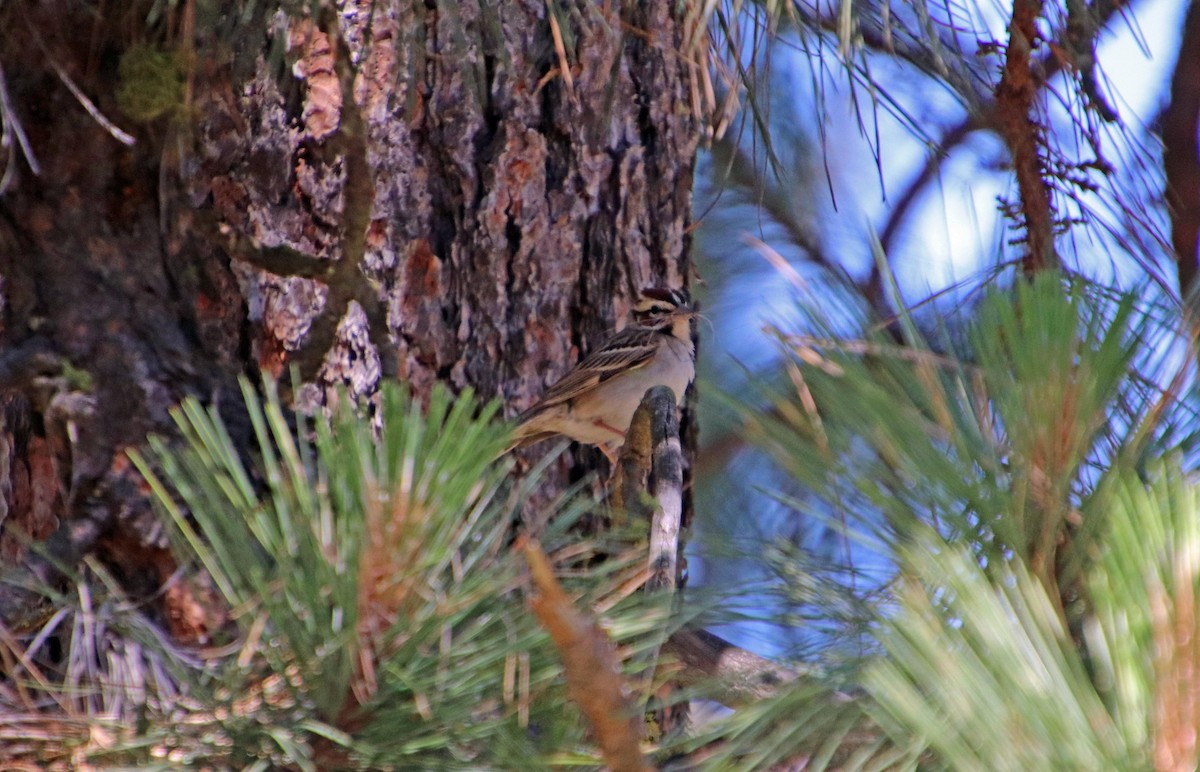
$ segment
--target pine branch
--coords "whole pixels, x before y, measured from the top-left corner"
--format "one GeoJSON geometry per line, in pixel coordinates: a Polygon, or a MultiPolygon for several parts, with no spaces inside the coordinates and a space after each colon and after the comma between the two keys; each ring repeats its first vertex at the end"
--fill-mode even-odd
{"type": "Polygon", "coordinates": [[[666,386],[657,386],[648,390],[634,415],[622,449],[613,483],[613,504],[615,508],[635,517],[648,515],[651,523],[647,590],[672,589],[677,585],[683,490],[682,471],[683,467],[675,394],[666,386]],[[649,513],[646,505],[652,501],[649,513]]]}
{"type": "Polygon", "coordinates": [[[1041,0],[1014,0],[1002,76],[996,89],[995,127],[1010,151],[1018,187],[1028,249],[1023,265],[1024,273],[1031,275],[1057,264],[1053,230],[1054,216],[1044,159],[1040,152],[1044,145],[1043,130],[1035,116],[1035,100],[1039,86],[1032,70],[1032,53],[1039,40],[1037,26],[1042,9],[1041,0]]]}

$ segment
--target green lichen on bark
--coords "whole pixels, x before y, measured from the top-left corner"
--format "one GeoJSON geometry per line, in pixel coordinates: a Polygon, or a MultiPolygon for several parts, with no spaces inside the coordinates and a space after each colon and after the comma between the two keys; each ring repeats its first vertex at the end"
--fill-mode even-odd
{"type": "Polygon", "coordinates": [[[119,106],[126,115],[139,122],[149,122],[177,113],[182,109],[184,102],[185,70],[179,56],[175,52],[159,50],[147,45],[134,45],[122,55],[118,68],[120,80],[116,95],[119,106]]]}

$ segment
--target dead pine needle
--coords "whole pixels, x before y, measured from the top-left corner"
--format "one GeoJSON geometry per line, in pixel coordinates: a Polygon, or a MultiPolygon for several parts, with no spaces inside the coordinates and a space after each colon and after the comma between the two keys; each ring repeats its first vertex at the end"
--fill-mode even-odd
{"type": "Polygon", "coordinates": [[[548,7],[548,18],[552,35],[555,52],[558,59],[561,74],[568,93],[574,90],[573,78],[567,57],[561,29],[554,9],[548,7]]]}

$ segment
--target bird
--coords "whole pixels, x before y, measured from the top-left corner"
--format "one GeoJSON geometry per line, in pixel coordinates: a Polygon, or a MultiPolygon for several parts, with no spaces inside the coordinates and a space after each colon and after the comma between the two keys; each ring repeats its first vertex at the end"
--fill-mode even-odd
{"type": "Polygon", "coordinates": [[[596,445],[611,461],[615,460],[614,450],[623,444],[634,413],[647,390],[656,385],[666,385],[675,393],[677,404],[682,405],[685,391],[695,377],[695,349],[691,334],[691,320],[696,314],[684,291],[660,287],[644,288],[631,314],[632,322],[613,334],[549,388],[539,401],[516,418],[517,425],[510,450],[561,435],[580,443],[596,445]]]}

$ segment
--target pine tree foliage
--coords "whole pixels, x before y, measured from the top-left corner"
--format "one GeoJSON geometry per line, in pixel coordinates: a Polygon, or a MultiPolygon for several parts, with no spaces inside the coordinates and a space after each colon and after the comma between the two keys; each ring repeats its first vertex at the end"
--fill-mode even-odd
{"type": "Polygon", "coordinates": [[[1082,632],[1097,688],[1114,718],[1120,741],[1139,751],[1139,766],[1166,769],[1195,768],[1200,761],[1196,731],[1200,718],[1194,699],[1200,655],[1198,647],[1197,589],[1200,584],[1200,488],[1193,474],[1184,474],[1179,458],[1172,456],[1149,467],[1147,480],[1130,475],[1115,486],[1113,515],[1098,560],[1089,575],[1088,589],[1096,610],[1082,632]]]}
{"type": "MultiPolygon", "coordinates": [[[[853,621],[853,639],[828,633],[843,666],[818,661],[765,698],[687,733],[643,743],[643,752],[666,768],[755,769],[801,764],[810,769],[980,768],[1019,769],[1170,767],[1195,763],[1196,555],[1200,491],[1185,473],[1170,427],[1191,419],[1169,388],[1171,353],[1159,350],[1158,312],[1081,281],[1048,276],[991,293],[959,332],[948,322],[935,347],[908,324],[908,345],[780,334],[791,355],[791,392],[775,390],[770,416],[745,408],[746,427],[783,468],[813,491],[802,512],[851,538],[874,561],[854,592],[835,573],[804,573],[804,555],[776,554],[782,580],[817,613],[853,621]]],[[[592,727],[568,696],[561,658],[527,607],[526,563],[511,545],[527,488],[493,460],[508,438],[492,407],[440,391],[422,406],[397,387],[384,391],[373,422],[346,401],[330,421],[290,418],[269,384],[264,397],[245,385],[254,451],[239,451],[214,410],[187,401],[176,413],[183,442],[155,441],[138,463],[166,512],[174,548],[190,578],[208,576],[230,619],[205,651],[183,651],[170,644],[93,564],[32,644],[5,643],[5,656],[18,655],[28,713],[2,731],[21,734],[27,753],[70,762],[262,768],[496,769],[600,765],[592,727]],[[72,624],[66,673],[44,668],[44,639],[72,624]]],[[[540,539],[575,607],[600,618],[619,655],[628,694],[648,709],[672,676],[659,648],[694,612],[637,590],[645,556],[635,534],[615,534],[607,542],[579,543],[569,526],[591,502],[577,493],[556,504],[540,539]]],[[[721,697],[719,684],[701,685],[672,698],[721,697]]]]}
{"type": "MultiPolygon", "coordinates": [[[[1197,535],[1200,491],[1194,478],[1196,416],[1182,395],[1195,378],[1179,336],[1177,311],[1042,268],[1090,259],[1096,243],[1159,283],[1164,249],[1153,155],[1114,111],[1095,65],[1096,42],[1126,4],[1013,5],[1011,22],[973,4],[767,2],[758,12],[735,2],[689,7],[689,58],[707,35],[719,45],[701,84],[718,142],[741,98],[775,168],[812,162],[772,143],[764,58],[748,50],[784,31],[812,54],[818,133],[823,133],[829,56],[840,62],[862,130],[881,164],[881,112],[929,146],[930,158],[881,228],[881,255],[943,160],[980,131],[1000,137],[1027,187],[1002,207],[1017,237],[994,253],[1032,242],[1032,216],[1041,215],[1045,255],[1024,261],[1034,280],[1003,288],[933,332],[920,330],[897,292],[885,298],[886,259],[862,282],[847,281],[790,179],[769,179],[737,140],[717,145],[716,164],[834,284],[861,296],[826,306],[804,333],[780,331],[785,377],[765,391],[768,411],[740,405],[743,428],[804,495],[775,497],[852,545],[845,564],[781,549],[768,555],[783,591],[825,626],[819,633],[835,653],[756,704],[643,750],[666,768],[839,768],[1090,769],[1195,768],[1200,757],[1197,535]],[[947,92],[960,110],[958,123],[938,128],[902,90],[917,81],[921,92],[947,92]],[[843,338],[860,312],[902,334],[843,338]],[[1010,98],[1015,75],[1027,78],[1024,104],[1010,98]],[[1018,10],[1038,35],[1019,38],[1018,10]],[[1024,139],[1035,152],[1015,163],[1024,139]]],[[[164,591],[207,595],[191,605],[211,618],[212,648],[181,650],[98,562],[87,560],[69,592],[41,586],[53,609],[32,631],[0,628],[6,758],[70,768],[88,764],[228,768],[482,769],[600,767],[595,730],[568,697],[561,657],[528,609],[525,559],[512,548],[538,470],[517,481],[495,459],[509,438],[494,406],[438,390],[423,404],[393,386],[371,406],[342,404],[331,420],[290,417],[274,389],[243,386],[254,449],[235,443],[214,410],[190,399],[175,412],[181,441],[155,440],[135,460],[162,509],[181,572],[164,591]]],[[[530,519],[571,601],[601,621],[623,668],[617,690],[650,709],[671,679],[660,646],[693,612],[638,591],[644,556],[636,535],[618,532],[581,544],[569,527],[584,510],[602,507],[576,491],[530,519]]],[[[549,4],[572,58],[577,54],[567,13],[549,4]]],[[[721,695],[717,684],[679,693],[670,699],[721,695]]]]}
{"type": "MultiPolygon", "coordinates": [[[[1196,714],[1187,695],[1195,692],[1196,487],[1179,466],[1191,437],[1177,429],[1195,422],[1179,392],[1178,344],[1157,310],[1084,281],[1048,274],[991,292],[973,312],[962,335],[945,325],[935,347],[909,323],[903,349],[889,339],[842,340],[816,335],[779,335],[791,358],[792,389],[772,391],[770,412],[742,408],[747,428],[778,463],[814,493],[796,516],[814,518],[853,540],[876,599],[871,643],[860,654],[858,671],[843,688],[869,719],[856,721],[848,738],[870,725],[884,731],[913,764],[966,769],[1086,769],[1189,768],[1195,761],[1196,714]]],[[[794,745],[773,758],[789,758],[810,741],[801,736],[828,716],[810,708],[803,726],[793,726],[794,745]]],[[[813,700],[837,707],[832,692],[813,700]]],[[[863,748],[861,736],[838,753],[863,748]]],[[[788,726],[778,715],[765,725],[788,726]]]]}
{"type": "MultiPolygon", "coordinates": [[[[423,768],[502,767],[591,759],[582,719],[565,701],[557,657],[521,597],[523,562],[510,546],[521,490],[508,485],[505,467],[493,462],[508,441],[508,429],[495,419],[496,405],[481,406],[468,394],[455,398],[440,389],[422,406],[398,387],[384,390],[379,405],[380,431],[345,402],[333,421],[290,422],[269,384],[265,401],[246,383],[244,393],[256,439],[256,463],[246,466],[215,412],[189,400],[177,411],[182,447],[154,439],[150,456],[136,459],[169,517],[178,554],[210,574],[237,625],[236,655],[208,661],[205,682],[191,684],[210,720],[202,733],[158,720],[160,750],[175,746],[171,759],[192,764],[281,764],[303,768],[354,766],[365,768],[423,768]]],[[[663,611],[635,597],[607,600],[613,632],[634,655],[664,635],[663,611]]],[[[630,565],[616,554],[587,586],[583,596],[598,601],[628,576],[630,565]]],[[[543,540],[551,550],[562,549],[580,505],[563,502],[543,540]]],[[[576,544],[557,567],[569,575],[594,555],[595,546],[576,544]]]]}
{"type": "Polygon", "coordinates": [[[1188,769],[1197,765],[1195,691],[1198,660],[1196,604],[1200,567],[1197,558],[1200,487],[1181,472],[1177,457],[1151,465],[1148,480],[1130,471],[1111,479],[1111,508],[1093,564],[1088,569],[1083,636],[1073,637],[1040,582],[1018,561],[1010,562],[999,576],[983,570],[969,550],[941,543],[934,535],[903,553],[904,577],[898,592],[899,607],[879,637],[887,653],[869,667],[863,684],[881,708],[881,720],[902,737],[923,737],[945,766],[963,769],[1188,769]]]}
{"type": "Polygon", "coordinates": [[[983,571],[968,548],[940,544],[932,537],[903,554],[905,573],[897,592],[898,610],[879,636],[886,652],[866,673],[863,684],[887,717],[895,720],[899,737],[922,737],[938,760],[950,768],[1012,770],[1045,769],[1136,769],[1138,745],[1128,746],[1089,676],[1082,657],[1041,583],[1016,560],[993,572],[983,571]]]}
{"type": "Polygon", "coordinates": [[[1168,381],[1171,339],[1154,314],[1136,310],[1132,296],[1111,297],[1087,283],[1049,274],[1006,291],[993,292],[979,307],[964,336],[945,325],[932,342],[909,324],[904,347],[881,335],[864,340],[837,340],[831,335],[780,335],[791,357],[792,392],[771,395],[774,421],[744,410],[748,429],[787,471],[824,500],[818,516],[831,522],[850,521],[881,545],[902,544],[931,524],[948,540],[968,542],[982,563],[998,567],[1018,556],[1049,586],[1063,569],[1075,570],[1084,559],[1105,505],[1095,499],[1105,469],[1135,464],[1165,440],[1157,425],[1179,408],[1159,384],[1168,381]]]}

